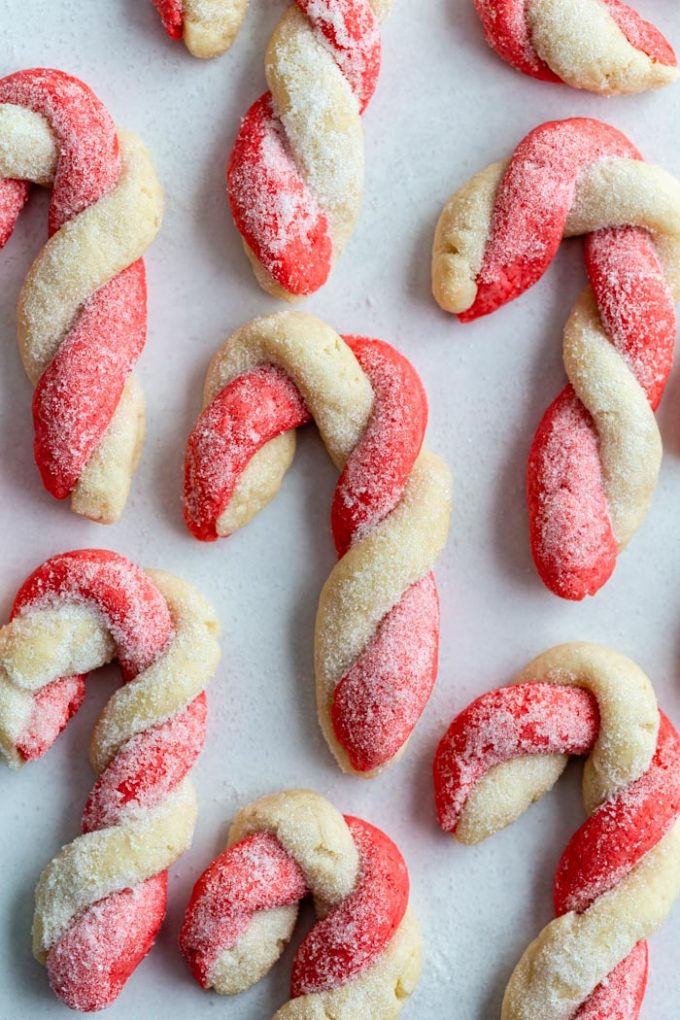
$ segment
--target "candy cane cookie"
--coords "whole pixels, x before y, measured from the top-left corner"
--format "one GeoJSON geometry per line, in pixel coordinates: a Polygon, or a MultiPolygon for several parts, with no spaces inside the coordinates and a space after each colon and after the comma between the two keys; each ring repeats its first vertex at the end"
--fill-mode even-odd
{"type": "Polygon", "coordinates": [[[248,0],[151,0],[160,15],[163,26],[170,38],[183,41],[189,51],[193,56],[204,59],[220,55],[229,49],[236,38],[248,6],[248,0]]]}
{"type": "Polygon", "coordinates": [[[512,822],[555,783],[572,754],[586,755],[583,790],[588,820],[573,836],[558,866],[554,886],[556,917],[527,949],[510,978],[503,1001],[502,1020],[637,1020],[645,990],[648,965],[647,937],[663,923],[680,891],[680,735],[659,709],[649,679],[632,661],[609,649],[592,644],[572,643],[553,648],[530,663],[511,685],[481,696],[454,720],[439,746],[433,763],[437,813],[442,828],[467,845],[477,843],[512,822]]]}
{"type": "Polygon", "coordinates": [[[677,59],[670,44],[656,27],[641,18],[637,12],[619,0],[474,0],[488,43],[502,59],[524,74],[547,82],[566,83],[574,87],[608,95],[632,93],[663,87],[676,79],[678,74],[677,59]]]}
{"type": "Polygon", "coordinates": [[[151,947],[165,914],[168,869],[190,844],[196,817],[195,790],[187,777],[202,748],[205,736],[206,700],[204,691],[219,662],[218,625],[212,608],[191,585],[161,571],[143,571],[117,554],[100,550],[79,550],[51,558],[30,576],[16,596],[10,622],[0,630],[0,754],[12,768],[36,759],[46,753],[82,700],[87,672],[118,657],[125,684],[109,701],[96,723],[89,754],[98,778],[84,809],[81,836],[63,848],[44,870],[37,885],[33,930],[33,955],[46,966],[53,990],[71,1008],[90,1011],[109,1006],[151,947]]]}
{"type": "Polygon", "coordinates": [[[343,770],[368,777],[381,769],[403,749],[431,693],[437,670],[439,622],[438,596],[431,569],[447,538],[450,509],[450,480],[447,466],[422,446],[427,420],[427,404],[422,385],[412,366],[395,349],[380,341],[340,335],[319,320],[302,313],[287,312],[256,319],[235,332],[211,361],[204,390],[204,408],[190,436],[185,457],[184,514],[193,536],[210,542],[243,526],[276,495],[295,452],[295,429],[313,418],[340,476],[333,501],[331,523],[339,560],[321,591],[316,623],[315,662],[318,713],[325,738],[343,770]]]}
{"type": "Polygon", "coordinates": [[[132,370],[146,341],[146,283],[142,255],[159,230],[162,214],[162,193],[145,147],[132,133],[117,130],[105,108],[86,85],[58,70],[23,70],[0,80],[0,248],[7,242],[33,183],[52,188],[48,225],[49,239],[35,260],[23,284],[18,305],[18,340],[24,368],[35,388],[33,406],[35,459],[46,489],[59,500],[70,496],[74,512],[105,524],[118,520],[124,507],[144,434],[144,400],[132,370]]]}
{"type": "Polygon", "coordinates": [[[336,1020],[390,1020],[398,1015],[419,981],[421,952],[420,930],[409,906],[409,877],[405,862],[395,844],[380,830],[357,818],[341,815],[326,799],[309,790],[293,790],[261,798],[240,811],[230,828],[227,849],[211,863],[194,887],[181,932],[180,945],[198,983],[223,995],[237,994],[260,980],[280,957],[293,932],[300,900],[311,894],[318,919],[297,950],[292,969],[290,1000],[275,1013],[274,1020],[309,1020],[326,1017],[336,1020]]]}
{"type": "Polygon", "coordinates": [[[269,294],[290,301],[310,294],[325,284],[334,262],[348,240],[357,217],[363,189],[364,151],[361,115],[375,91],[381,63],[379,21],[388,11],[392,0],[298,0],[282,17],[269,43],[264,65],[269,90],[254,103],[243,120],[227,166],[227,190],[232,214],[258,281],[269,294]]]}
{"type": "Polygon", "coordinates": [[[621,133],[598,121],[580,118],[542,124],[521,142],[509,161],[493,164],[462,187],[448,202],[438,222],[433,251],[433,290],[439,305],[468,322],[491,312],[524,292],[540,278],[557,252],[561,238],[585,234],[585,262],[591,284],[575,303],[563,333],[563,359],[569,383],[547,410],[535,436],[529,456],[527,487],[532,552],[540,577],[553,592],[571,600],[594,594],[612,575],[618,554],[641,524],[653,494],[661,462],[661,440],[653,412],[659,404],[671,366],[676,327],[674,303],[680,298],[680,182],[658,167],[643,162],[639,153],[621,133]]]}

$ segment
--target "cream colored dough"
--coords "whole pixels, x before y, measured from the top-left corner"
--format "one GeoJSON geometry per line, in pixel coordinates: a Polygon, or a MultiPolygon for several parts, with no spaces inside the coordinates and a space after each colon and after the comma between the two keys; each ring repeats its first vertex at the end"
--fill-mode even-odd
{"type": "Polygon", "coordinates": [[[609,95],[638,92],[663,87],[678,78],[678,68],[659,63],[630,44],[602,0],[528,0],[526,7],[533,46],[539,56],[558,77],[574,87],[609,95]]]}
{"type": "Polygon", "coordinates": [[[188,50],[193,56],[204,59],[220,55],[230,48],[235,39],[247,10],[249,0],[183,0],[183,39],[188,50]]]}
{"type": "MultiPolygon", "coordinates": [[[[266,52],[265,69],[268,86],[273,96],[274,110],[282,122],[293,157],[307,184],[326,214],[333,245],[333,258],[338,257],[352,232],[359,210],[363,190],[364,168],[364,148],[363,127],[358,103],[350,86],[340,70],[329,48],[319,39],[298,7],[291,7],[285,13],[273,33],[266,52]]],[[[278,284],[261,265],[245,241],[244,248],[260,285],[273,296],[290,301],[299,300],[278,284]]],[[[378,18],[384,18],[391,5],[391,0],[371,0],[371,5],[378,18]]]]}
{"type": "MultiPolygon", "coordinates": [[[[629,875],[580,914],[570,912],[548,924],[526,951],[514,971],[504,995],[502,1020],[569,1020],[597,986],[640,940],[647,937],[662,923],[680,890],[680,825],[677,821],[660,843],[639,862],[629,875]]],[[[631,660],[603,646],[574,642],[554,648],[533,660],[516,678],[515,683],[546,683],[584,688],[595,696],[600,714],[600,732],[584,770],[584,801],[588,814],[645,773],[656,749],[659,719],[655,696],[648,678],[631,660]]],[[[469,794],[455,836],[464,843],[477,843],[510,823],[552,786],[567,764],[567,755],[539,755],[514,759],[492,768],[469,794]]]]}
{"type": "MultiPolygon", "coordinates": [[[[316,624],[316,679],[318,712],[324,735],[343,770],[353,771],[344,750],[335,739],[330,714],[334,689],[370,640],[379,623],[410,585],[427,574],[447,541],[452,487],[448,467],[435,455],[424,449],[416,462],[399,505],[380,524],[358,539],[333,569],[321,593],[316,624]]],[[[229,338],[210,364],[204,391],[204,407],[234,378],[262,364],[279,364],[298,386],[336,468],[341,471],[367,426],[373,406],[373,389],[350,348],[335,331],[316,318],[299,312],[288,312],[252,320],[229,338]]],[[[218,534],[226,535],[246,523],[274,497],[293,458],[296,440],[292,430],[266,444],[249,462],[230,504],[217,523],[218,534]]]]}
{"type": "MultiPolygon", "coordinates": [[[[61,850],[42,873],[37,888],[33,931],[35,956],[42,962],[80,910],[113,892],[130,887],[168,868],[189,847],[195,826],[196,800],[193,786],[187,778],[154,809],[129,809],[117,825],[82,835],[61,850]]],[[[149,575],[167,601],[175,631],[166,650],[150,667],[115,693],[103,711],[93,733],[89,757],[99,775],[130,737],[179,713],[205,689],[219,661],[218,624],[211,606],[192,586],[162,571],[149,571],[149,575]]],[[[28,720],[34,694],[59,676],[84,673],[111,661],[116,649],[99,613],[83,605],[65,604],[23,612],[0,630],[0,752],[9,766],[16,767],[23,762],[13,745],[28,720]]]]}
{"type": "MultiPolygon", "coordinates": [[[[322,918],[350,894],[357,880],[359,859],[351,834],[341,814],[324,798],[310,790],[294,790],[262,798],[242,810],[234,820],[229,833],[228,847],[257,832],[272,833],[300,866],[314,900],[317,915],[322,918]]],[[[293,999],[276,1012],[274,1020],[365,1020],[390,1020],[398,1015],[420,979],[421,943],[419,927],[409,909],[380,959],[356,978],[334,989],[293,999]]],[[[210,977],[210,986],[221,994],[238,994],[263,977],[280,957],[293,932],[299,908],[295,905],[257,914],[235,947],[221,954],[210,977]]]]}
{"type": "MultiPolygon", "coordinates": [[[[162,216],[162,192],[146,150],[141,141],[129,132],[119,131],[122,156],[121,176],[113,190],[64,225],[45,245],[32,265],[23,285],[18,304],[18,339],[25,370],[34,386],[49,365],[85,301],[103,285],[143,255],[159,229],[162,216]]],[[[130,376],[108,429],[99,447],[94,451],[72,493],[71,502],[74,512],[104,524],[118,521],[125,505],[144,436],[144,403],[141,390],[134,377],[130,376]]],[[[0,176],[31,181],[46,186],[51,185],[57,162],[57,147],[48,124],[39,114],[11,104],[0,104],[0,176]]]]}
{"type": "MultiPolygon", "coordinates": [[[[614,532],[620,549],[625,546],[644,518],[656,485],[663,450],[657,423],[645,394],[622,356],[613,349],[600,319],[591,289],[587,288],[578,299],[564,328],[563,355],[566,373],[577,394],[594,419],[599,436],[604,484],[614,532]]],[[[603,159],[580,174],[565,230],[565,237],[580,235],[608,226],[636,225],[647,228],[653,236],[675,299],[680,301],[680,182],[659,167],[630,159],[603,159]]],[[[481,267],[492,218],[496,192],[508,164],[504,160],[479,173],[453,195],[440,216],[434,240],[432,267],[433,292],[438,304],[446,311],[461,313],[472,307],[477,293],[476,280],[481,267]]]]}

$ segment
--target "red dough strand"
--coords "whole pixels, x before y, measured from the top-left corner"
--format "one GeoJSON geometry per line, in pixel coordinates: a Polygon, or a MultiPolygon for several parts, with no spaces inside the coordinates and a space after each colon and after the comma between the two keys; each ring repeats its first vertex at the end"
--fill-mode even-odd
{"type": "MultiPolygon", "coordinates": [[[[36,462],[47,490],[61,500],[72,491],[92,454],[99,445],[111,421],[127,379],[146,341],[146,290],[144,264],[141,258],[108,282],[86,301],[35,389],[33,405],[36,462]]],[[[85,84],[59,71],[39,69],[18,72],[0,80],[0,102],[25,107],[45,117],[55,138],[58,154],[49,211],[49,236],[112,190],[120,177],[120,157],[116,128],[106,110],[85,84]]],[[[0,247],[7,241],[29,192],[25,182],[0,180],[0,247]]]]}
{"type": "MultiPolygon", "coordinates": [[[[124,679],[129,681],[148,668],[163,653],[174,631],[166,600],[145,573],[118,554],[96,550],[83,550],[60,555],[46,562],[27,579],[16,598],[11,617],[60,605],[89,606],[102,616],[113,638],[124,679]]],[[[72,1009],[97,1010],[110,1004],[152,945],[165,913],[167,880],[165,871],[135,886],[106,896],[79,913],[49,952],[46,965],[53,989],[72,1009]]],[[[99,777],[84,809],[82,829],[84,833],[117,825],[124,810],[131,807],[152,808],[176,788],[192,767],[205,740],[206,712],[205,694],[201,694],[181,712],[128,740],[99,777]]],[[[83,676],[61,678],[38,691],[29,728],[16,745],[25,760],[40,757],[46,752],[82,699],[85,681],[83,676]]]]}
{"type": "Polygon", "coordinates": [[[439,600],[434,576],[430,573],[409,588],[381,622],[372,640],[336,687],[331,714],[336,739],[346,750],[352,767],[359,772],[370,772],[392,758],[408,739],[428,701],[436,680],[439,644],[439,600]]]}
{"type": "MultiPolygon", "coordinates": [[[[434,761],[434,784],[439,822],[446,831],[454,832],[473,786],[496,764],[526,755],[590,753],[599,733],[599,717],[595,700],[587,691],[572,687],[527,683],[499,689],[477,699],[455,719],[439,745],[434,761]]],[[[680,736],[662,712],[656,753],[645,775],[599,807],[572,838],[558,866],[554,886],[555,914],[584,911],[599,897],[621,882],[664,837],[680,813],[680,736]]],[[[577,1020],[637,1020],[645,989],[647,974],[647,945],[640,942],[578,1010],[577,1020]]]]}
{"type": "MultiPolygon", "coordinates": [[[[290,294],[302,296],[312,293],[324,284],[330,272],[333,256],[333,241],[325,213],[297,164],[286,138],[285,130],[274,109],[272,95],[267,91],[251,108],[243,119],[227,168],[227,187],[232,216],[244,240],[269,275],[290,294]]],[[[376,18],[369,0],[297,0],[297,6],[309,21],[314,32],[330,52],[352,89],[362,112],[372,97],[380,69],[380,38],[376,18]]]]}
{"type": "Polygon", "coordinates": [[[184,19],[183,4],[182,0],[151,0],[159,14],[164,28],[170,38],[178,40],[182,38],[184,19]]]}
{"type": "MultiPolygon", "coordinates": [[[[291,997],[295,998],[337,987],[356,977],[376,962],[393,937],[403,918],[408,904],[409,882],[406,866],[398,849],[386,835],[366,822],[346,816],[346,821],[359,853],[360,869],[355,887],[346,899],[315,924],[301,944],[294,959],[291,980],[291,997]]],[[[219,855],[195,884],[180,936],[180,945],[196,979],[206,988],[210,985],[212,971],[220,955],[235,946],[256,913],[296,903],[309,893],[299,864],[287,854],[274,835],[259,833],[241,841],[219,855]]]]}
{"type": "Polygon", "coordinates": [[[615,157],[641,159],[640,153],[621,132],[601,122],[584,117],[544,123],[528,134],[515,149],[495,196],[492,223],[477,281],[477,296],[471,308],[458,317],[466,323],[491,312],[517,297],[538,281],[555,257],[562,239],[580,173],[599,160],[615,157]]]}
{"type": "Polygon", "coordinates": [[[287,430],[297,428],[311,419],[297,388],[284,371],[274,366],[264,366],[240,376],[222,390],[204,410],[195,425],[189,438],[185,458],[184,497],[184,515],[188,528],[195,537],[203,541],[218,540],[217,521],[233,496],[242,473],[256,452],[269,441],[287,430]]]}
{"type": "Polygon", "coordinates": [[[4,247],[13,232],[16,222],[29,196],[30,187],[26,182],[10,179],[1,179],[0,184],[0,247],[4,247]]]}
{"type": "Polygon", "coordinates": [[[561,81],[537,54],[531,42],[531,34],[526,12],[526,0],[474,0],[476,9],[481,21],[488,44],[496,51],[501,58],[521,72],[540,80],[557,83],[561,81]]]}
{"type": "MultiPolygon", "coordinates": [[[[438,592],[431,572],[409,588],[382,621],[373,638],[336,687],[331,714],[335,735],[356,771],[369,772],[387,762],[406,741],[429,699],[436,678],[439,626],[438,592]]],[[[345,554],[353,542],[377,526],[399,504],[407,481],[421,449],[427,421],[427,401],[421,382],[410,364],[397,351],[380,341],[354,337],[344,337],[369,379],[375,395],[372,415],[362,438],[352,452],[338,482],[332,506],[331,523],[339,557],[345,554]]],[[[269,439],[309,421],[309,413],[295,385],[281,369],[269,365],[241,375],[227,385],[203,411],[189,438],[185,463],[184,512],[189,529],[198,539],[215,540],[218,516],[225,510],[250,459],[269,439]]]]}
{"type": "Polygon", "coordinates": [[[395,844],[381,831],[360,819],[344,816],[359,852],[360,870],[356,887],[343,903],[316,924],[304,939],[295,957],[291,979],[291,994],[293,998],[333,988],[359,975],[377,960],[391,940],[405,915],[409,897],[409,880],[405,863],[395,844]]]}
{"type": "Polygon", "coordinates": [[[78,914],[64,935],[49,952],[46,965],[51,987],[65,1004],[80,1011],[96,1011],[107,1007],[117,998],[128,979],[150,950],[165,916],[167,899],[167,871],[132,888],[113,893],[78,914]]]}
{"type": "Polygon", "coordinates": [[[345,336],[344,340],[351,349],[369,380],[374,393],[373,412],[361,440],[352,452],[338,482],[332,503],[331,523],[338,556],[344,555],[354,538],[369,530],[390,513],[398,504],[424,439],[428,415],[427,399],[420,379],[408,361],[394,349],[381,341],[345,336]]]}
{"type": "Polygon", "coordinates": [[[674,50],[668,41],[655,26],[641,18],[636,11],[620,0],[604,0],[612,17],[630,44],[650,57],[656,62],[672,66],[677,66],[677,59],[674,50]]]}

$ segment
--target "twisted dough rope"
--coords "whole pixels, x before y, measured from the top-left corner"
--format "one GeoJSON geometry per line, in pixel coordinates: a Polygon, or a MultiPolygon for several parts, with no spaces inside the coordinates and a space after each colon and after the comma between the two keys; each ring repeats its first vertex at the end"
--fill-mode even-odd
{"type": "Polygon", "coordinates": [[[547,82],[564,82],[574,87],[609,95],[639,92],[665,86],[678,77],[677,59],[670,44],[656,27],[645,21],[631,8],[619,0],[475,0],[475,5],[483,26],[487,42],[504,60],[523,73],[547,82]]]}
{"type": "Polygon", "coordinates": [[[59,71],[40,69],[22,71],[0,80],[0,248],[6,243],[28,196],[31,182],[53,187],[49,215],[50,238],[33,263],[21,291],[18,308],[18,340],[26,373],[36,388],[34,396],[35,456],[46,489],[59,500],[69,495],[74,512],[107,524],[120,518],[144,437],[144,405],[141,391],[131,371],[146,341],[146,282],[142,255],[157,233],[162,217],[162,194],[144,145],[133,134],[117,131],[106,110],[85,84],[59,71]]]}
{"type": "Polygon", "coordinates": [[[433,253],[433,290],[439,304],[466,322],[491,312],[535,284],[553,259],[561,238],[586,233],[585,255],[591,286],[582,293],[571,312],[563,337],[563,357],[569,383],[545,413],[530,450],[527,485],[532,552],[540,576],[553,593],[574,600],[596,592],[612,575],[618,553],[641,524],[652,496],[661,464],[661,440],[653,413],[660,401],[671,365],[676,327],[674,301],[680,300],[680,183],[658,167],[643,163],[639,153],[621,133],[601,122],[578,118],[541,125],[522,141],[509,161],[494,164],[472,179],[449,200],[438,222],[433,253]]]}
{"type": "Polygon", "coordinates": [[[438,595],[431,568],[446,541],[450,511],[450,479],[446,464],[421,447],[427,421],[427,404],[422,385],[411,365],[398,352],[381,341],[341,337],[318,319],[300,313],[287,312],[254,320],[234,333],[212,360],[205,383],[204,408],[190,436],[185,457],[184,513],[190,531],[205,542],[226,536],[247,522],[275,496],[295,453],[295,429],[314,418],[331,458],[341,474],[333,501],[331,523],[339,559],[320,595],[315,634],[315,665],[318,714],[325,737],[343,770],[370,777],[402,751],[426,704],[436,678],[439,625],[438,595]]]}
{"type": "Polygon", "coordinates": [[[292,935],[298,912],[298,902],[311,893],[319,919],[295,953],[291,980],[291,999],[276,1012],[274,1020],[312,1020],[316,1018],[389,1020],[400,1013],[405,1000],[412,994],[420,977],[421,947],[419,927],[409,908],[409,879],[406,865],[397,847],[385,834],[364,821],[340,814],[326,799],[309,790],[292,790],[259,799],[239,812],[230,828],[227,849],[213,861],[194,886],[179,941],[196,980],[205,988],[214,988],[219,994],[236,995],[262,978],[279,958],[292,935]]]}
{"type": "Polygon", "coordinates": [[[98,778],[83,812],[83,835],[62,849],[44,870],[37,886],[33,934],[34,955],[46,965],[53,991],[73,1009],[96,1010],[110,1004],[151,947],[166,911],[167,869],[191,843],[196,813],[195,792],[187,776],[205,743],[206,704],[204,690],[219,660],[218,625],[212,608],[192,586],[161,571],[144,572],[119,555],[101,550],[84,550],[60,555],[44,563],[24,584],[16,597],[10,623],[0,630],[0,753],[13,768],[44,755],[82,700],[86,673],[118,657],[126,684],[112,696],[95,726],[89,753],[98,778]]]}
{"type": "Polygon", "coordinates": [[[190,53],[194,56],[203,59],[221,55],[229,49],[236,38],[248,6],[248,0],[152,0],[167,33],[172,39],[182,39],[190,53]]]}
{"type": "Polygon", "coordinates": [[[272,295],[289,301],[314,292],[326,282],[333,264],[352,232],[362,195],[364,170],[362,114],[374,93],[380,68],[381,51],[378,19],[386,15],[392,0],[299,0],[281,19],[269,43],[265,63],[268,92],[255,102],[244,118],[227,166],[227,188],[232,214],[259,284],[272,295]]]}
{"type": "Polygon", "coordinates": [[[527,949],[512,975],[503,1001],[502,1020],[636,1020],[642,1002],[647,976],[647,937],[663,922],[680,890],[680,737],[665,715],[659,714],[653,690],[645,674],[627,658],[601,646],[571,642],[540,655],[516,679],[515,684],[480,697],[454,720],[439,746],[433,765],[439,824],[466,844],[476,843],[509,824],[556,782],[571,754],[589,754],[584,771],[584,800],[589,819],[573,836],[557,868],[554,891],[556,917],[527,949]]]}

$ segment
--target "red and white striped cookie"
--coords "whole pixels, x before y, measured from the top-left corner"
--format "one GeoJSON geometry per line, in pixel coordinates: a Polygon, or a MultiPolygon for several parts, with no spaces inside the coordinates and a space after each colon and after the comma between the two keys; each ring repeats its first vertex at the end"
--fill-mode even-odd
{"type": "Polygon", "coordinates": [[[613,573],[617,555],[641,524],[653,494],[661,462],[661,440],[653,412],[659,404],[670,369],[676,330],[675,302],[680,298],[680,182],[658,167],[646,163],[628,139],[612,127],[595,120],[576,118],[543,124],[522,140],[509,161],[493,164],[462,187],[448,202],[438,222],[433,251],[433,290],[439,305],[467,322],[491,312],[523,293],[542,276],[557,252],[562,237],[585,235],[585,256],[590,284],[574,305],[563,335],[563,357],[569,384],[545,413],[530,450],[527,484],[532,551],[539,574],[553,593],[574,600],[596,592],[613,573]]]}
{"type": "Polygon", "coordinates": [[[374,93],[380,68],[381,51],[378,19],[386,15],[392,0],[299,0],[281,19],[269,43],[265,63],[268,91],[255,102],[243,120],[227,168],[227,189],[232,213],[260,286],[273,295],[290,301],[313,293],[325,283],[333,265],[353,230],[363,191],[364,151],[361,115],[374,93]]]}
{"type": "Polygon", "coordinates": [[[293,963],[290,1000],[275,1013],[275,1020],[309,1020],[313,1017],[332,1017],[338,1020],[390,1020],[398,1015],[419,980],[421,949],[419,928],[409,908],[409,879],[406,865],[396,845],[383,833],[365,821],[342,815],[324,798],[309,790],[294,790],[262,798],[241,810],[231,826],[227,849],[214,860],[195,885],[180,934],[180,945],[196,979],[202,986],[227,995],[238,994],[262,978],[278,960],[293,933],[300,900],[312,895],[318,919],[299,947],[293,963]]]}
{"type": "Polygon", "coordinates": [[[393,347],[373,339],[342,337],[315,317],[289,312],[253,320],[233,334],[213,359],[206,379],[203,410],[189,438],[185,460],[184,511],[189,530],[200,540],[211,541],[244,525],[275,496],[295,453],[295,429],[313,418],[340,476],[333,502],[331,522],[339,559],[321,593],[316,624],[316,675],[318,712],[324,734],[342,769],[367,776],[383,768],[403,749],[431,693],[437,671],[439,623],[438,596],[431,569],[447,538],[450,509],[450,481],[447,466],[422,446],[427,420],[427,400],[415,370],[393,347]]]}
{"type": "Polygon", "coordinates": [[[86,85],[58,70],[38,69],[18,72],[0,80],[0,248],[8,241],[33,183],[52,187],[49,217],[49,239],[35,260],[24,283],[18,303],[18,339],[25,370],[34,386],[35,458],[46,489],[59,500],[71,496],[73,511],[105,524],[118,520],[124,507],[144,435],[144,400],[132,370],[146,342],[146,280],[142,255],[160,229],[163,196],[144,145],[132,134],[117,130],[107,111],[86,85]]]}
{"type": "Polygon", "coordinates": [[[163,26],[170,37],[177,40],[182,39],[190,53],[196,57],[205,59],[220,55],[228,50],[236,38],[248,6],[248,0],[152,0],[161,18],[163,26]]]}
{"type": "Polygon", "coordinates": [[[112,696],[97,722],[89,749],[98,778],[83,812],[82,835],[63,848],[44,870],[37,886],[33,933],[34,955],[46,966],[53,990],[69,1007],[87,1011],[100,1009],[112,1003],[152,945],[166,912],[167,870],[191,843],[196,817],[195,790],[187,777],[204,744],[206,717],[205,688],[219,663],[218,625],[212,608],[191,585],[160,571],[143,571],[117,554],[100,550],[80,550],[49,559],[28,578],[16,597],[10,622],[0,630],[0,754],[13,768],[43,756],[82,701],[87,673],[117,657],[126,684],[112,696]]]}
{"type": "Polygon", "coordinates": [[[650,682],[636,665],[621,655],[598,645],[574,643],[556,647],[536,659],[518,676],[513,686],[498,689],[476,700],[455,719],[438,747],[433,766],[438,817],[442,828],[464,843],[478,843],[514,820],[557,781],[571,754],[588,755],[584,772],[584,802],[590,819],[573,835],[558,866],[554,886],[555,920],[547,925],[522,956],[509,981],[503,1003],[502,1020],[637,1020],[647,981],[647,937],[664,921],[680,891],[680,735],[658,708],[650,682]]]}
{"type": "Polygon", "coordinates": [[[566,83],[574,87],[608,95],[634,93],[665,86],[678,77],[677,59],[670,44],[656,27],[644,20],[630,7],[619,0],[474,0],[488,42],[501,58],[523,73],[544,81],[566,83]]]}

